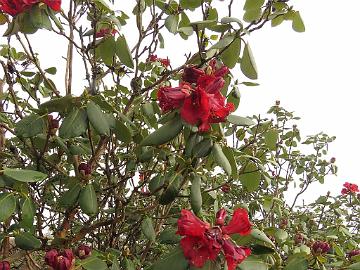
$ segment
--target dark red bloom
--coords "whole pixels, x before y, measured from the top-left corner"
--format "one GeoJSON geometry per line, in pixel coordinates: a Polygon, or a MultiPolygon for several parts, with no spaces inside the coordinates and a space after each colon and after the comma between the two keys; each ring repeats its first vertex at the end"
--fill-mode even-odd
{"type": "Polygon", "coordinates": [[[8,270],[12,269],[10,267],[10,263],[7,261],[0,261],[0,270],[8,270]]]}
{"type": "Polygon", "coordinates": [[[107,36],[112,35],[114,36],[117,32],[117,30],[115,29],[107,28],[104,28],[100,29],[100,30],[96,32],[96,38],[101,38],[107,36]]]}
{"type": "Polygon", "coordinates": [[[47,252],[46,251],[45,258],[45,263],[50,266],[54,268],[55,268],[57,260],[58,255],[58,251],[54,249],[51,250],[47,252]]]}
{"type": "Polygon", "coordinates": [[[0,0],[0,9],[1,11],[10,15],[15,16],[18,14],[23,12],[29,9],[34,5],[40,2],[42,2],[48,6],[55,11],[59,11],[61,8],[61,0],[41,0],[43,1],[37,0],[0,0]]]}
{"type": "Polygon", "coordinates": [[[198,80],[200,76],[204,76],[205,74],[205,72],[201,69],[196,68],[192,66],[188,67],[185,67],[183,72],[182,79],[184,81],[190,83],[197,83],[198,80]]]}
{"type": "Polygon", "coordinates": [[[312,249],[315,254],[325,254],[330,250],[330,246],[327,242],[321,241],[316,241],[314,244],[313,242],[312,249]]]}
{"type": "Polygon", "coordinates": [[[231,188],[229,184],[225,184],[221,186],[221,190],[225,193],[231,192],[230,191],[231,188]]]}
{"type": "Polygon", "coordinates": [[[222,208],[222,209],[219,210],[216,214],[216,220],[215,224],[221,226],[223,226],[225,222],[225,219],[227,215],[226,210],[222,208]]]}
{"type": "Polygon", "coordinates": [[[72,262],[66,257],[62,256],[58,256],[57,259],[56,267],[53,269],[58,270],[69,270],[71,268],[72,264],[72,262]]]}
{"type": "Polygon", "coordinates": [[[251,224],[249,220],[248,214],[246,210],[242,208],[237,208],[234,212],[233,216],[228,225],[222,227],[222,229],[223,233],[228,234],[235,234],[237,233],[241,235],[246,235],[250,233],[251,231],[251,224]]]}
{"type": "MultiPolygon", "coordinates": [[[[223,226],[226,215],[226,211],[221,208],[216,215],[216,225],[218,226],[213,227],[197,218],[193,213],[187,210],[181,210],[181,216],[178,221],[178,229],[177,234],[184,236],[181,240],[180,244],[185,256],[193,266],[200,268],[204,265],[207,260],[215,260],[220,252],[223,250],[229,270],[234,270],[238,264],[242,262],[246,257],[250,255],[250,249],[235,245],[230,239],[229,235],[222,230],[227,226],[223,226]]],[[[244,220],[235,217],[235,214],[241,212],[235,211],[232,222],[244,222],[244,220]]],[[[247,227],[240,224],[236,224],[238,228],[247,227]]],[[[232,224],[233,228],[236,225],[232,224]]]]}
{"type": "Polygon", "coordinates": [[[158,58],[157,59],[157,55],[150,54],[152,55],[149,55],[148,61],[152,62],[156,62],[158,58]]]}
{"type": "Polygon", "coordinates": [[[158,92],[157,96],[159,103],[160,108],[165,112],[167,112],[174,109],[180,108],[184,102],[185,98],[189,96],[192,90],[190,86],[188,84],[184,83],[177,87],[174,88],[170,87],[161,87],[158,92]]]}
{"type": "Polygon", "coordinates": [[[166,59],[160,58],[159,61],[164,67],[166,67],[170,66],[170,61],[167,57],[166,59]]]}
{"type": "Polygon", "coordinates": [[[84,175],[90,175],[92,170],[91,171],[91,166],[87,163],[80,163],[78,167],[79,172],[84,175]]]}
{"type": "Polygon", "coordinates": [[[352,194],[350,193],[355,193],[359,192],[359,189],[357,185],[356,184],[348,183],[350,182],[346,182],[342,185],[345,187],[341,190],[341,194],[343,195],[352,194]]]}
{"type": "Polygon", "coordinates": [[[360,255],[360,249],[356,250],[353,250],[348,253],[348,256],[350,260],[352,257],[360,255]]]}
{"type": "Polygon", "coordinates": [[[81,259],[85,259],[87,257],[91,255],[91,247],[85,245],[81,245],[77,248],[76,253],[76,255],[81,259]]]}

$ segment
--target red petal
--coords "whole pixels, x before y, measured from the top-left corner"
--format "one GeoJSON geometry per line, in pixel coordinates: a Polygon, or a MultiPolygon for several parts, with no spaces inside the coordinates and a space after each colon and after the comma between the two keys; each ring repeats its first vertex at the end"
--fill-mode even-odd
{"type": "Polygon", "coordinates": [[[191,212],[188,210],[184,209],[182,210],[181,211],[181,216],[178,220],[178,229],[177,234],[184,236],[192,236],[203,237],[206,230],[210,228],[210,226],[208,223],[204,222],[198,218],[191,212]]]}
{"type": "Polygon", "coordinates": [[[243,261],[251,254],[251,250],[248,248],[246,248],[234,245],[231,240],[225,240],[223,244],[223,249],[225,257],[227,262],[228,270],[235,270],[237,265],[241,263],[243,261]]]}
{"type": "Polygon", "coordinates": [[[248,214],[246,210],[242,208],[239,208],[235,210],[232,218],[227,226],[223,226],[222,229],[223,233],[228,234],[233,234],[238,233],[241,235],[246,235],[250,233],[251,231],[251,224],[249,220],[248,214]]]}
{"type": "Polygon", "coordinates": [[[60,11],[61,7],[61,0],[44,0],[42,1],[52,9],[55,11],[60,11]]]}
{"type": "Polygon", "coordinates": [[[215,256],[209,248],[209,244],[205,238],[195,237],[185,237],[181,239],[180,244],[182,249],[184,253],[185,258],[187,258],[192,266],[194,266],[198,268],[202,268],[207,260],[212,260],[217,257],[217,256],[220,251],[220,248],[218,251],[216,255],[215,256]]]}

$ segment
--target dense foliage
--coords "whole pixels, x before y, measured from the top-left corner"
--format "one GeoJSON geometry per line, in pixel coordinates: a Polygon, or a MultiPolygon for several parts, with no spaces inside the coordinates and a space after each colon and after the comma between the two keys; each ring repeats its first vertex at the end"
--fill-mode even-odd
{"type": "Polygon", "coordinates": [[[0,269],[102,269],[150,270],[225,269],[257,270],[360,269],[360,194],[356,184],[346,183],[341,193],[321,196],[308,205],[300,202],[301,195],[310,191],[314,183],[323,183],[328,175],[336,174],[335,158],[327,156],[329,144],[336,139],[324,133],[303,137],[296,125],[299,118],[276,102],[265,116],[244,117],[237,114],[241,88],[256,86],[257,69],[247,36],[268,23],[274,26],[290,20],[295,31],[304,32],[305,28],[300,15],[287,0],[214,1],[210,0],[152,0],[120,1],[133,6],[132,13],[127,15],[118,1],[104,0],[0,0],[0,22],[7,28],[1,41],[0,60],[3,75],[0,81],[0,229],[1,254],[0,269]],[[45,68],[40,61],[42,52],[32,46],[33,33],[51,31],[58,40],[66,39],[64,75],[59,73],[61,62],[45,68]],[[174,40],[185,40],[188,47],[181,65],[173,67],[173,59],[181,59],[178,47],[170,55],[159,57],[161,50],[174,40]],[[85,82],[84,89],[73,90],[80,80],[85,82]],[[243,5],[243,13],[238,15],[235,5],[243,5]],[[138,40],[132,45],[128,38],[135,35],[138,40]],[[81,78],[74,76],[74,68],[82,74],[81,78]],[[61,87],[61,77],[65,77],[65,88],[61,87]]]}

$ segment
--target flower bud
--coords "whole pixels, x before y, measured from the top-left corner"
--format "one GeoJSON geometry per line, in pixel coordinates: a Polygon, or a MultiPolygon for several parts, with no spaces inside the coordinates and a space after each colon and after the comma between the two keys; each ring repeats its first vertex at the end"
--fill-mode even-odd
{"type": "Polygon", "coordinates": [[[51,250],[47,252],[46,251],[45,257],[45,261],[47,265],[52,267],[55,268],[56,266],[58,254],[58,251],[54,249],[51,250]]]}
{"type": "Polygon", "coordinates": [[[353,250],[348,253],[348,256],[350,260],[353,256],[357,256],[360,255],[360,249],[356,250],[353,250]]]}
{"type": "Polygon", "coordinates": [[[0,270],[10,270],[10,263],[7,261],[0,261],[0,270]]]}
{"type": "Polygon", "coordinates": [[[286,228],[288,224],[288,220],[286,219],[282,219],[280,223],[279,227],[282,229],[286,228]]]}
{"type": "Polygon", "coordinates": [[[71,249],[65,249],[61,254],[62,256],[68,258],[71,263],[74,259],[74,255],[71,249]]]}
{"type": "Polygon", "coordinates": [[[221,190],[225,193],[229,193],[231,188],[230,189],[230,185],[229,184],[225,184],[221,186],[221,190]]]}
{"type": "Polygon", "coordinates": [[[330,250],[330,246],[327,242],[321,241],[316,241],[314,244],[313,242],[312,249],[315,254],[325,254],[330,250]]]}
{"type": "Polygon", "coordinates": [[[303,234],[299,233],[297,233],[294,238],[295,244],[299,244],[303,243],[304,239],[304,238],[303,234]]]}
{"type": "Polygon", "coordinates": [[[85,245],[81,245],[77,248],[76,253],[76,255],[81,259],[85,259],[87,257],[91,255],[91,247],[85,245]]]}
{"type": "Polygon", "coordinates": [[[336,162],[336,158],[334,157],[333,157],[330,159],[330,163],[335,163],[336,162]]]}
{"type": "Polygon", "coordinates": [[[86,175],[90,175],[91,173],[91,166],[89,164],[85,163],[80,163],[78,167],[79,172],[83,175],[86,176],[86,175]]]}
{"type": "Polygon", "coordinates": [[[226,210],[223,208],[221,208],[216,214],[216,225],[223,226],[225,222],[225,219],[227,215],[226,210]]]}
{"type": "Polygon", "coordinates": [[[58,270],[70,270],[72,265],[72,262],[66,257],[62,256],[58,256],[57,259],[57,261],[55,269],[58,270]]]}

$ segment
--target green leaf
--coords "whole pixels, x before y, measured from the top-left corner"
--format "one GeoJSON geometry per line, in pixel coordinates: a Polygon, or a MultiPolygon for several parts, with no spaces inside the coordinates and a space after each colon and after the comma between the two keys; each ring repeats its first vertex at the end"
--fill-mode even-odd
{"type": "Polygon", "coordinates": [[[76,184],[72,186],[69,190],[63,193],[59,200],[59,205],[65,208],[68,208],[74,205],[77,201],[78,200],[81,189],[81,187],[80,183],[76,183],[76,184]]]}
{"type": "Polygon", "coordinates": [[[266,0],[246,0],[244,7],[244,10],[249,10],[262,8],[261,7],[264,5],[265,1],[266,0]]]}
{"type": "Polygon", "coordinates": [[[117,139],[125,143],[130,143],[132,138],[132,135],[128,127],[121,122],[122,121],[116,120],[114,132],[117,139]]]}
{"type": "Polygon", "coordinates": [[[160,145],[168,142],[176,137],[181,131],[183,127],[183,125],[179,117],[175,117],[175,118],[165,124],[155,131],[144,138],[140,145],[145,146],[151,146],[160,145]]]}
{"type": "Polygon", "coordinates": [[[31,22],[34,28],[44,28],[48,30],[51,30],[51,22],[49,18],[46,13],[46,10],[42,8],[41,8],[37,5],[33,5],[30,11],[30,14],[31,22]]]}
{"type": "Polygon", "coordinates": [[[287,264],[284,269],[285,270],[307,270],[308,268],[308,262],[306,258],[305,257],[297,256],[296,255],[291,257],[287,260],[287,264]]]}
{"type": "Polygon", "coordinates": [[[192,175],[191,180],[192,178],[192,182],[190,192],[190,199],[192,210],[193,210],[195,214],[198,214],[200,212],[202,205],[201,183],[201,179],[200,177],[196,175],[192,175]]]}
{"type": "Polygon", "coordinates": [[[277,242],[281,243],[286,242],[284,241],[288,238],[288,234],[285,230],[281,229],[277,229],[274,235],[275,238],[277,242]]]}
{"type": "Polygon", "coordinates": [[[212,140],[209,138],[204,138],[204,139],[195,145],[193,149],[193,156],[197,158],[200,158],[208,156],[211,152],[213,144],[212,140]]]}
{"type": "Polygon", "coordinates": [[[241,28],[242,26],[242,24],[241,20],[235,17],[224,17],[221,19],[221,23],[224,24],[230,24],[228,23],[236,22],[241,28]]]}
{"type": "Polygon", "coordinates": [[[254,244],[256,245],[251,245],[251,250],[253,255],[272,254],[275,253],[275,250],[272,248],[262,245],[254,244]]]}
{"type": "Polygon", "coordinates": [[[169,228],[171,229],[166,229],[160,233],[159,238],[161,244],[176,244],[180,242],[181,236],[177,234],[176,233],[177,230],[175,229],[169,228]]]}
{"type": "Polygon", "coordinates": [[[86,132],[87,126],[87,116],[85,110],[81,109],[74,109],[64,120],[61,125],[59,131],[59,136],[63,138],[70,138],[77,137],[81,135],[86,132]]]}
{"type": "Polygon", "coordinates": [[[82,211],[86,214],[90,216],[97,214],[98,210],[98,204],[96,194],[94,188],[92,184],[88,184],[81,190],[79,198],[79,204],[82,211]]]}
{"type": "Polygon", "coordinates": [[[152,243],[155,242],[156,234],[153,226],[152,219],[150,217],[146,217],[142,222],[141,227],[141,229],[146,238],[152,243]]]}
{"type": "Polygon", "coordinates": [[[230,147],[225,146],[222,150],[226,157],[230,163],[231,167],[232,177],[236,177],[238,173],[237,165],[232,148],[230,147]]]}
{"type": "Polygon", "coordinates": [[[133,261],[130,260],[126,258],[124,259],[125,269],[126,270],[136,270],[135,266],[133,262],[133,261]]]}
{"type": "Polygon", "coordinates": [[[188,262],[186,258],[184,257],[182,249],[180,247],[176,247],[171,251],[152,265],[151,269],[154,270],[170,270],[168,269],[175,270],[186,270],[188,267],[188,262]]]}
{"type": "Polygon", "coordinates": [[[113,63],[113,57],[115,56],[116,50],[116,43],[114,39],[115,38],[111,36],[106,38],[96,47],[98,53],[99,51],[99,55],[106,65],[110,65],[110,67],[113,63]]]}
{"type": "Polygon", "coordinates": [[[35,33],[38,29],[37,27],[33,25],[32,18],[32,14],[29,13],[31,12],[24,12],[17,15],[17,19],[19,20],[20,29],[20,33],[21,32],[25,34],[31,34],[35,33]]]}
{"type": "Polygon", "coordinates": [[[127,42],[124,36],[125,35],[120,35],[120,36],[116,41],[116,55],[119,57],[120,61],[128,67],[130,68],[134,68],[134,65],[130,50],[128,46],[127,42]]]}
{"type": "Polygon", "coordinates": [[[180,185],[182,181],[183,177],[181,175],[177,175],[177,174],[173,176],[172,177],[168,186],[164,192],[161,195],[159,199],[159,203],[163,205],[166,205],[174,201],[180,191],[180,185]]]}
{"type": "Polygon", "coordinates": [[[292,27],[294,31],[299,32],[305,32],[305,26],[301,17],[300,13],[297,11],[293,13],[292,20],[292,27]]]}
{"type": "Polygon", "coordinates": [[[260,182],[261,178],[261,174],[255,164],[251,162],[250,164],[246,166],[246,169],[243,174],[240,175],[239,178],[243,186],[250,192],[252,192],[258,189],[260,182]]]}
{"type": "Polygon", "coordinates": [[[251,126],[257,124],[254,121],[248,118],[243,117],[235,115],[229,115],[227,119],[228,121],[229,122],[235,125],[242,126],[251,126]]]}
{"type": "Polygon", "coordinates": [[[262,15],[262,10],[260,9],[250,9],[252,10],[248,10],[244,13],[243,18],[243,19],[245,22],[249,22],[249,23],[260,19],[262,15]]]}
{"type": "Polygon", "coordinates": [[[27,227],[31,227],[33,225],[34,217],[36,213],[35,206],[30,197],[26,197],[21,207],[21,210],[22,220],[27,227]]]}
{"type": "MultiPolygon", "coordinates": [[[[360,262],[356,262],[358,263],[354,263],[346,267],[345,269],[360,270],[360,262]]],[[[289,270],[291,269],[286,269],[289,270]]]]}
{"type": "Polygon", "coordinates": [[[172,14],[168,16],[165,21],[165,26],[168,30],[171,33],[175,34],[177,31],[179,20],[179,15],[174,15],[172,14]]]}
{"type": "Polygon", "coordinates": [[[277,143],[279,135],[277,130],[276,129],[272,129],[268,131],[264,134],[265,143],[269,149],[273,151],[276,150],[277,143]]]}
{"type": "Polygon", "coordinates": [[[258,78],[258,76],[256,64],[254,59],[252,53],[251,49],[248,43],[245,46],[242,57],[240,63],[241,70],[245,76],[249,78],[254,80],[258,78]]]}
{"type": "Polygon", "coordinates": [[[3,172],[5,176],[7,176],[15,180],[22,182],[36,182],[44,180],[47,178],[47,175],[43,173],[37,171],[22,169],[15,169],[5,168],[3,172]]]}
{"type": "Polygon", "coordinates": [[[235,38],[233,42],[230,45],[230,46],[225,49],[224,52],[221,53],[220,57],[225,65],[230,68],[234,68],[238,60],[240,54],[241,44],[241,39],[239,38],[235,38]]]}
{"type": "Polygon", "coordinates": [[[35,114],[31,114],[25,117],[15,124],[15,132],[17,136],[20,136],[26,138],[33,137],[44,132],[46,125],[43,117],[35,114]]]}
{"type": "Polygon", "coordinates": [[[230,176],[232,172],[231,164],[230,163],[226,156],[223,152],[222,149],[219,144],[215,143],[213,146],[212,151],[213,156],[216,163],[222,168],[223,168],[226,173],[230,176]]]}
{"type": "Polygon", "coordinates": [[[27,232],[23,232],[15,236],[15,243],[17,247],[23,250],[31,250],[38,249],[40,248],[42,244],[41,241],[31,234],[32,233],[27,232]]]}
{"type": "Polygon", "coordinates": [[[65,112],[72,108],[74,105],[76,98],[75,98],[70,95],[66,95],[66,96],[58,98],[54,98],[46,102],[41,104],[39,107],[39,109],[45,112],[65,112]]]}
{"type": "Polygon", "coordinates": [[[280,15],[276,17],[271,20],[271,26],[274,27],[278,26],[279,25],[284,21],[284,16],[282,15],[280,15]]]}
{"type": "Polygon", "coordinates": [[[216,25],[216,20],[205,20],[203,21],[198,21],[190,23],[191,27],[192,25],[195,30],[202,30],[209,27],[216,25]]]}
{"type": "Polygon", "coordinates": [[[190,9],[192,10],[196,8],[201,6],[202,0],[180,0],[180,6],[185,9],[190,9]]]}
{"type": "Polygon", "coordinates": [[[6,193],[0,193],[0,210],[1,208],[0,215],[0,221],[3,222],[9,218],[13,213],[15,211],[16,205],[16,200],[15,196],[11,193],[4,192],[6,193]]]}
{"type": "Polygon", "coordinates": [[[4,34],[3,35],[4,37],[8,37],[19,32],[20,28],[19,20],[16,18],[17,19],[13,19],[9,24],[8,22],[8,26],[4,34]]]}
{"type": "Polygon", "coordinates": [[[106,118],[106,116],[101,110],[99,106],[92,101],[89,101],[86,108],[87,115],[90,122],[94,129],[101,135],[109,135],[110,133],[110,128],[109,123],[106,118]]]}
{"type": "MultiPolygon", "coordinates": [[[[118,261],[117,258],[114,258],[112,262],[112,265],[111,270],[120,270],[120,266],[118,261]]],[[[134,270],[136,269],[133,269],[129,268],[131,269],[126,268],[126,270],[131,270],[129,269],[134,270]]],[[[125,260],[127,260],[126,257],[125,260]]]]}
{"type": "MultiPolygon", "coordinates": [[[[44,70],[44,71],[50,74],[55,75],[57,71],[57,68],[55,67],[51,67],[44,70]]],[[[71,96],[66,96],[64,97],[68,97],[73,98],[71,96]]]]}
{"type": "Polygon", "coordinates": [[[89,270],[104,270],[108,269],[107,265],[105,262],[98,258],[94,256],[92,256],[87,258],[79,261],[81,262],[79,263],[84,269],[89,270]]]}
{"type": "Polygon", "coordinates": [[[264,262],[260,260],[253,256],[250,256],[243,261],[243,262],[238,265],[238,268],[242,270],[268,270],[268,265],[264,262]]]}

